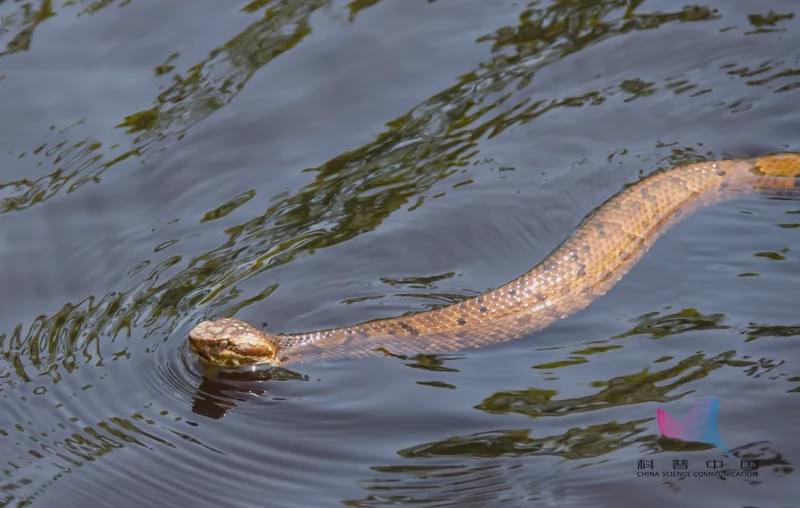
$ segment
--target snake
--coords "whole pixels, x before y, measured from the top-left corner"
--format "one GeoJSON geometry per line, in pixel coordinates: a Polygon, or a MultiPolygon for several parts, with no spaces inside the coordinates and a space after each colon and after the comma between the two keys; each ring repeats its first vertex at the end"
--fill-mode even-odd
{"type": "Polygon", "coordinates": [[[202,321],[188,333],[189,346],[203,362],[214,366],[235,368],[262,364],[282,366],[339,358],[357,358],[379,355],[401,356],[446,353],[495,344],[526,336],[582,309],[612,288],[648,250],[667,229],[694,211],[722,200],[755,192],[782,192],[800,189],[800,153],[784,152],[746,159],[711,160],[681,165],[656,172],[624,188],[590,213],[569,236],[538,264],[515,279],[477,296],[444,306],[401,316],[368,321],[349,326],[289,334],[275,334],[231,317],[202,321]]]}

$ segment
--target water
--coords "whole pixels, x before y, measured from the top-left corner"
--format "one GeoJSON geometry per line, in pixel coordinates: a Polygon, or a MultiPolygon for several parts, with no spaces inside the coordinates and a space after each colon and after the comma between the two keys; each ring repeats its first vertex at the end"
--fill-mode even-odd
{"type": "Polygon", "coordinates": [[[520,341],[449,355],[326,362],[266,379],[203,372],[184,344],[187,331],[203,318],[232,315],[280,331],[310,330],[422,310],[483,292],[527,270],[570,233],[586,213],[639,176],[686,161],[799,149],[800,31],[794,2],[709,2],[684,8],[672,2],[309,1],[202,2],[0,0],[0,352],[0,504],[44,506],[234,505],[239,506],[667,506],[792,506],[800,491],[793,467],[800,459],[795,433],[800,373],[796,360],[800,277],[800,200],[754,197],[727,202],[693,216],[663,238],[618,286],[583,312],[520,341]],[[720,399],[719,430],[732,455],[710,447],[661,439],[654,417],[657,406],[679,416],[705,396],[720,399]],[[705,472],[707,460],[723,460],[736,471],[742,458],[761,461],[758,478],[638,478],[638,461],[652,459],[662,473],[678,458],[705,472]]]}

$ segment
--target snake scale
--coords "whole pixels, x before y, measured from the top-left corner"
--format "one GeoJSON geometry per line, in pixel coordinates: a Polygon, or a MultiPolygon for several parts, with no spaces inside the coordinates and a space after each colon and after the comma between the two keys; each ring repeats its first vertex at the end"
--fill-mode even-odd
{"type": "Polygon", "coordinates": [[[570,236],[537,265],[519,277],[479,296],[446,306],[406,316],[376,320],[345,327],[294,334],[271,334],[232,317],[200,322],[189,334],[190,347],[204,362],[225,367],[235,367],[248,364],[288,365],[329,358],[358,357],[380,354],[406,355],[420,353],[439,353],[489,345],[521,337],[575,313],[608,291],[641,257],[668,227],[698,208],[732,197],[754,191],[800,189],[800,153],[780,153],[751,159],[710,161],[680,166],[656,173],[621,191],[591,213],[570,236]]]}

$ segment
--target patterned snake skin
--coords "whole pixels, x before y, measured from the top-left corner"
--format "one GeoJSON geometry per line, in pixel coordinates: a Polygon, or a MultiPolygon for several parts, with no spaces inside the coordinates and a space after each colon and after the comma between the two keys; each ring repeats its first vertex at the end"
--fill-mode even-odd
{"type": "Polygon", "coordinates": [[[676,167],[650,176],[616,194],[586,218],[574,233],[541,262],[526,273],[498,288],[480,296],[447,306],[406,316],[372,321],[346,327],[295,334],[270,334],[239,320],[227,318],[199,323],[189,334],[190,346],[206,363],[229,367],[258,363],[285,365],[330,358],[359,357],[380,354],[404,355],[420,353],[438,353],[485,346],[521,337],[578,311],[609,290],[641,257],[668,227],[698,208],[744,193],[763,190],[797,189],[800,185],[800,153],[782,153],[753,159],[712,161],[676,167]]]}

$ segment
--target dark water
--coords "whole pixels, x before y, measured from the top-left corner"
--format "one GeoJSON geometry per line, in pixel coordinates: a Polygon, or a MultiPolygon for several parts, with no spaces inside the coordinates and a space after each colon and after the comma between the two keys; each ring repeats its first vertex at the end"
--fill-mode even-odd
{"type": "Polygon", "coordinates": [[[183,343],[188,330],[203,318],[233,315],[281,331],[301,331],[421,310],[483,292],[527,270],[568,234],[588,211],[641,175],[686,161],[800,149],[800,14],[792,1],[679,3],[650,1],[288,0],[161,2],[153,0],[0,1],[0,504],[12,506],[619,506],[796,506],[800,375],[800,200],[753,197],[729,202],[697,214],[668,234],[613,291],[582,312],[524,340],[451,355],[326,362],[268,380],[204,374],[183,343]],[[657,406],[679,416],[704,396],[720,399],[719,430],[731,452],[661,438],[654,418],[657,406]],[[673,459],[687,459],[692,470],[705,471],[707,460],[721,460],[737,471],[743,458],[759,461],[758,478],[637,478],[639,459],[654,459],[656,471],[669,471],[673,459]]]}

